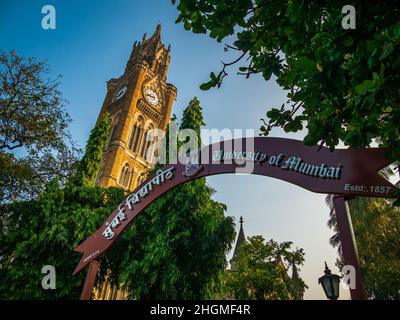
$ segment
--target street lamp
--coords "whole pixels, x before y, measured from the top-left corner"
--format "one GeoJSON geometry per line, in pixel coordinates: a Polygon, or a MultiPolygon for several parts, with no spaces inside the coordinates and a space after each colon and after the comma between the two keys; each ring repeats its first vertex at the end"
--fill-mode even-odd
{"type": "Polygon", "coordinates": [[[329,300],[337,300],[339,296],[339,290],[340,276],[331,273],[331,269],[330,271],[325,261],[325,266],[324,275],[322,276],[318,279],[318,283],[320,283],[326,295],[329,300]]]}

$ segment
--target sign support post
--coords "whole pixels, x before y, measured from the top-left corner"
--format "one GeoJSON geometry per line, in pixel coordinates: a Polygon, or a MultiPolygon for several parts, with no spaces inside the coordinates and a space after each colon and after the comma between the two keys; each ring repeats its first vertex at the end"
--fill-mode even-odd
{"type": "Polygon", "coordinates": [[[366,296],[363,284],[357,249],[352,226],[350,212],[346,200],[344,196],[335,196],[333,200],[341,243],[344,261],[345,264],[353,266],[355,270],[355,289],[350,288],[351,300],[366,300],[366,296]]]}
{"type": "Polygon", "coordinates": [[[83,289],[81,295],[80,300],[90,300],[94,285],[98,270],[100,266],[99,262],[95,260],[92,260],[89,265],[83,289]]]}

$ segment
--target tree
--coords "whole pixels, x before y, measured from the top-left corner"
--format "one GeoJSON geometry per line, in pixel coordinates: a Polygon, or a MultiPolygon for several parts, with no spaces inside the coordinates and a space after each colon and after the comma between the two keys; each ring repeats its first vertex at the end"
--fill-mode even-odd
{"type": "Polygon", "coordinates": [[[105,148],[108,141],[109,134],[110,128],[110,121],[109,114],[106,112],[102,119],[91,133],[88,142],[86,146],[86,151],[79,164],[77,167],[77,172],[76,176],[78,183],[85,184],[89,186],[94,186],[95,182],[95,178],[100,169],[102,161],[103,152],[105,148]]]}
{"type": "MultiPolygon", "coordinates": [[[[358,249],[361,271],[365,288],[368,296],[374,299],[399,299],[400,273],[399,235],[400,218],[398,206],[394,208],[390,200],[358,197],[349,201],[349,208],[351,215],[355,238],[358,249]]],[[[331,243],[340,248],[340,235],[337,231],[337,226],[334,211],[330,223],[336,232],[332,239],[331,243]]],[[[336,264],[341,268],[344,264],[343,259],[339,258],[336,264]]]]}
{"type": "MultiPolygon", "coordinates": [[[[102,264],[103,272],[111,271],[109,278],[112,283],[121,284],[122,288],[128,292],[130,298],[141,299],[202,299],[209,298],[219,288],[221,275],[227,264],[225,255],[230,250],[235,234],[232,218],[223,216],[227,206],[210,198],[215,191],[207,185],[204,178],[200,178],[177,187],[165,194],[148,207],[121,236],[108,256],[108,264],[102,264]]],[[[190,128],[196,131],[200,140],[200,128],[203,123],[202,109],[198,100],[194,98],[183,113],[180,129],[190,128]]]]}
{"type": "Polygon", "coordinates": [[[59,84],[58,79],[55,80],[43,79],[44,75],[50,72],[49,68],[42,62],[38,62],[32,58],[25,59],[19,56],[13,51],[8,55],[4,52],[0,54],[0,76],[2,80],[0,90],[1,103],[0,130],[0,149],[12,150],[20,147],[41,149],[49,146],[56,147],[62,143],[69,120],[68,114],[64,110],[62,106],[63,100],[58,89],[59,84]]]}
{"type": "Polygon", "coordinates": [[[369,297],[375,299],[400,299],[400,254],[399,250],[400,242],[399,237],[400,215],[400,211],[398,207],[393,207],[391,201],[383,199],[373,199],[357,198],[350,201],[350,209],[352,213],[353,226],[359,253],[361,271],[366,290],[369,297]]]}
{"type": "Polygon", "coordinates": [[[247,77],[260,72],[267,81],[274,75],[279,85],[288,92],[288,103],[267,112],[267,120],[261,128],[261,135],[268,135],[272,127],[281,127],[287,132],[295,132],[307,127],[307,134],[303,140],[308,145],[325,144],[332,149],[341,141],[352,147],[368,147],[374,138],[379,138],[382,146],[394,148],[390,156],[394,160],[400,160],[400,96],[398,92],[400,57],[397,53],[400,48],[400,24],[398,20],[399,9],[389,1],[381,1],[372,5],[361,0],[353,1],[356,14],[356,29],[344,29],[341,21],[349,18],[348,13],[343,14],[342,9],[349,1],[259,0],[181,0],[177,6],[179,13],[177,21],[184,24],[185,29],[198,33],[209,32],[209,36],[220,42],[228,37],[233,38],[233,44],[226,44],[225,50],[238,52],[238,59],[224,64],[221,71],[210,75],[210,81],[201,85],[204,90],[221,85],[229,67],[244,61],[246,65],[240,65],[238,73],[247,77]]]}
{"type": "Polygon", "coordinates": [[[226,271],[224,285],[224,293],[239,299],[276,300],[300,299],[304,291],[307,287],[302,279],[299,277],[292,279],[288,276],[284,262],[289,266],[298,270],[298,266],[303,264],[304,260],[304,253],[303,249],[290,250],[292,242],[284,242],[280,244],[272,240],[265,242],[264,237],[260,236],[249,237],[247,242],[244,242],[240,247],[240,254],[233,258],[234,268],[226,271]]]}
{"type": "Polygon", "coordinates": [[[340,239],[340,235],[337,223],[336,212],[334,206],[333,199],[334,201],[334,195],[329,194],[325,197],[325,201],[330,210],[327,224],[330,229],[333,229],[334,233],[331,237],[330,236],[329,242],[334,248],[337,247],[337,249],[338,257],[336,261],[336,265],[341,269],[344,265],[344,261],[341,243],[340,239]]]}
{"type": "Polygon", "coordinates": [[[47,76],[50,72],[49,66],[33,58],[23,58],[12,51],[8,54],[0,52],[0,136],[0,203],[8,202],[23,199],[28,200],[41,191],[46,183],[58,175],[64,183],[73,170],[73,166],[76,162],[78,150],[74,146],[68,131],[68,126],[70,119],[64,108],[64,101],[58,89],[60,79],[50,80],[47,76]]]}
{"type": "Polygon", "coordinates": [[[47,183],[45,190],[39,194],[38,198],[28,201],[18,201],[1,206],[0,233],[0,282],[0,299],[78,299],[82,289],[85,277],[85,272],[72,276],[73,271],[82,256],[73,250],[99,227],[112,211],[122,202],[124,195],[122,190],[115,188],[101,188],[92,185],[93,178],[101,163],[101,156],[108,137],[110,123],[107,114],[97,127],[93,129],[88,141],[85,154],[79,165],[75,176],[70,178],[65,185],[61,185],[57,178],[47,183]],[[55,267],[56,275],[56,290],[44,290],[41,286],[41,282],[44,275],[41,271],[44,265],[51,265],[55,267]]]}

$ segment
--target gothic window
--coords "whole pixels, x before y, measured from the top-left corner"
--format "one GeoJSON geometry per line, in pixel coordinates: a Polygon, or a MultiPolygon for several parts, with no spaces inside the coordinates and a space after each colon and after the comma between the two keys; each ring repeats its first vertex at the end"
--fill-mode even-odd
{"type": "Polygon", "coordinates": [[[129,147],[132,151],[133,150],[135,149],[133,148],[135,143],[136,142],[138,133],[139,127],[137,123],[136,122],[133,126],[131,134],[131,138],[130,140],[129,147]]]}
{"type": "Polygon", "coordinates": [[[114,134],[115,128],[117,126],[113,125],[110,130],[109,143],[110,144],[112,140],[114,134]]]}
{"type": "Polygon", "coordinates": [[[109,145],[115,138],[116,129],[118,122],[119,118],[119,114],[114,117],[111,118],[111,126],[109,138],[109,145]]]}
{"type": "Polygon", "coordinates": [[[136,187],[138,187],[145,179],[146,178],[144,173],[143,173],[139,175],[137,179],[136,187]]]}
{"type": "Polygon", "coordinates": [[[154,142],[153,139],[154,139],[152,135],[151,130],[155,128],[154,127],[153,125],[150,125],[146,132],[146,138],[142,146],[141,155],[144,158],[149,161],[151,160],[149,159],[147,159],[147,153],[150,147],[154,142]]]}
{"type": "Polygon", "coordinates": [[[118,183],[120,185],[126,189],[129,188],[130,183],[131,179],[131,169],[128,163],[126,163],[122,166],[118,183]]]}
{"type": "Polygon", "coordinates": [[[142,141],[143,131],[144,125],[144,121],[143,117],[139,116],[137,120],[135,122],[132,129],[130,144],[129,146],[132,151],[137,152],[138,152],[140,146],[142,141]]]}

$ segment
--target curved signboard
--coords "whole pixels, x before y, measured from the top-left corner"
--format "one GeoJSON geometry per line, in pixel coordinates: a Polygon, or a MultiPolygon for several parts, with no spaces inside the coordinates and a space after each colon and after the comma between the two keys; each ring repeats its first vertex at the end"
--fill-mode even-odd
{"type": "Polygon", "coordinates": [[[380,148],[358,149],[337,149],[331,152],[328,148],[315,146],[311,147],[304,145],[302,141],[281,138],[261,137],[224,141],[204,147],[199,151],[200,159],[197,163],[188,157],[182,163],[166,165],[138,187],[118,206],[101,227],[74,250],[84,253],[73,274],[80,271],[93,260],[109,249],[135,217],[161,195],[178,185],[198,178],[212,175],[228,173],[245,173],[262,175],[272,177],[289,182],[313,192],[329,194],[346,195],[357,195],[371,197],[390,197],[390,193],[397,188],[378,174],[379,170],[389,165],[392,161],[388,160],[385,155],[389,150],[380,148]]]}

